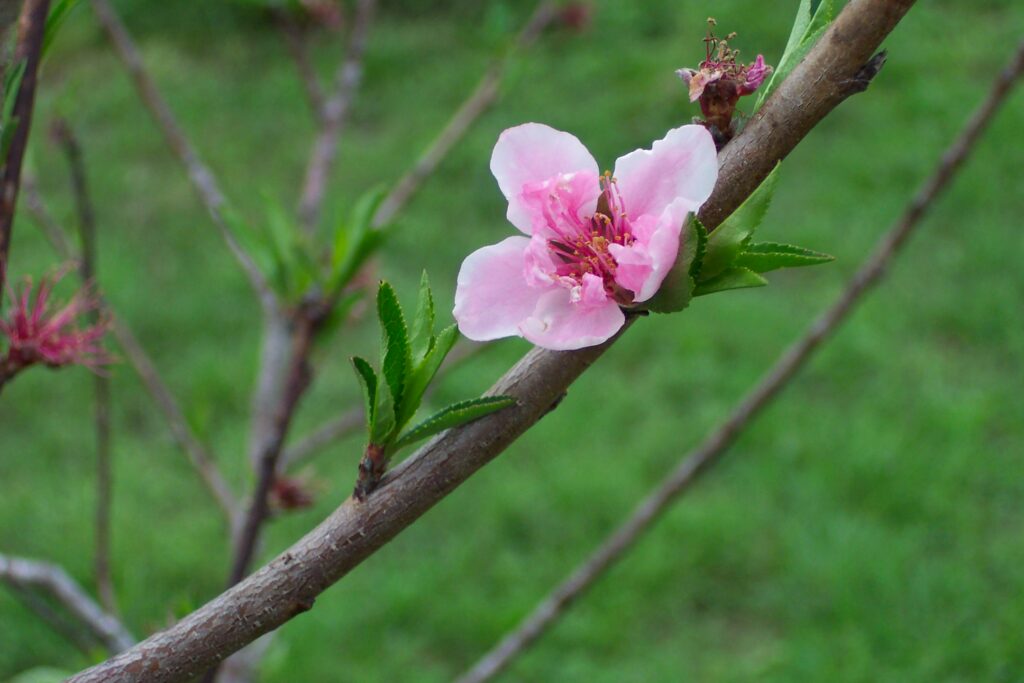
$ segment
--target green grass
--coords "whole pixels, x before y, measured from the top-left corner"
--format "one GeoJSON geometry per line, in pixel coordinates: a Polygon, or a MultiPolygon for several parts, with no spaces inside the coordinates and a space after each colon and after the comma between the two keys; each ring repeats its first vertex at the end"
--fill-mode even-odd
{"type": "MultiPolygon", "coordinates": [[[[1020,170],[1024,97],[1017,92],[884,284],[773,407],[744,435],[727,460],[695,489],[502,680],[512,681],[804,681],[921,683],[1024,680],[1024,410],[1020,402],[1024,348],[1020,170]]],[[[564,403],[497,460],[317,601],[316,608],[281,629],[265,667],[263,681],[445,681],[470,664],[592,548],[685,451],[713,426],[778,353],[837,292],[954,135],[1019,37],[1024,7],[1008,0],[961,3],[936,0],[914,8],[888,41],[889,63],[868,92],[849,101],[819,126],[787,161],[762,236],[837,254],[832,265],[775,275],[770,288],[703,298],[682,315],[643,320],[573,387],[564,403]]],[[[102,231],[101,281],[115,306],[129,320],[238,489],[249,482],[243,455],[249,395],[258,348],[258,313],[244,282],[84,7],[70,18],[43,76],[30,163],[60,220],[72,221],[66,168],[44,131],[56,115],[68,116],[83,142],[102,231]]],[[[438,300],[450,302],[458,265],[467,252],[512,233],[486,160],[500,130],[533,119],[578,133],[604,166],[694,115],[671,71],[698,61],[706,14],[714,13],[723,31],[738,30],[743,52],[778,59],[791,16],[776,3],[605,2],[586,34],[552,33],[512,69],[500,103],[455,150],[404,214],[379,268],[411,306],[420,270],[428,267],[438,300]]],[[[265,193],[290,207],[300,182],[313,126],[277,34],[254,14],[231,3],[203,3],[189,10],[138,0],[121,5],[154,75],[191,138],[247,217],[258,217],[265,193]]],[[[125,620],[141,636],[194,609],[219,591],[229,562],[218,515],[129,366],[113,369],[116,414],[115,575],[125,620]]],[[[399,176],[467,93],[497,46],[529,7],[511,2],[503,12],[463,2],[455,12],[407,2],[382,14],[371,36],[365,85],[344,138],[328,209],[342,212],[366,189],[399,176]]],[[[27,372],[4,391],[0,413],[0,550],[62,563],[87,586],[91,581],[93,465],[88,373],[27,372]]],[[[4,592],[0,592],[0,678],[42,664],[76,670],[89,663],[4,592]]],[[[302,432],[357,400],[348,355],[372,353],[375,330],[367,324],[318,350],[321,372],[295,430],[302,432]]],[[[316,523],[350,491],[360,446],[357,438],[333,448],[314,464],[323,491],[315,508],[275,522],[263,555],[267,559],[316,523]]],[[[496,346],[447,377],[435,401],[465,397],[485,388],[528,347],[514,340],[496,346]]],[[[29,219],[15,225],[12,273],[40,273],[54,261],[29,219]]],[[[325,38],[316,52],[325,75],[333,69],[340,46],[325,38]]]]}

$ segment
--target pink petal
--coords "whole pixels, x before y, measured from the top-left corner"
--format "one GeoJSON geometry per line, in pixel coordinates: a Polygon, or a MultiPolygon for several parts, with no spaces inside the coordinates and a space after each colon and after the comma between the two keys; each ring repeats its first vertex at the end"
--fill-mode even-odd
{"type": "Polygon", "coordinates": [[[647,214],[635,223],[637,239],[631,246],[610,245],[609,249],[617,263],[616,282],[634,293],[634,302],[646,301],[656,294],[663,281],[674,265],[681,245],[680,236],[687,214],[688,202],[682,198],[672,203],[656,221],[647,214]]]}
{"type": "Polygon", "coordinates": [[[485,341],[519,334],[519,323],[531,315],[546,289],[530,287],[524,277],[524,253],[531,240],[516,236],[474,251],[463,262],[458,276],[453,314],[463,335],[477,341],[485,341]]]}
{"type": "Polygon", "coordinates": [[[670,130],[663,139],[654,142],[651,150],[637,150],[617,160],[614,174],[628,214],[635,220],[646,213],[658,216],[675,200],[681,198],[687,200],[687,210],[695,211],[706,201],[716,182],[718,170],[716,149],[710,133],[701,125],[687,125],[670,130]]]}
{"type": "Polygon", "coordinates": [[[511,223],[527,234],[531,234],[530,214],[520,198],[525,184],[544,182],[559,174],[569,174],[587,170],[596,176],[600,173],[597,163],[587,149],[575,136],[538,123],[527,123],[504,131],[499,137],[492,154],[490,168],[509,204],[507,216],[511,223]]]}
{"type": "Polygon", "coordinates": [[[588,219],[595,212],[601,191],[599,176],[586,170],[567,175],[562,173],[545,181],[526,183],[519,197],[519,203],[530,216],[531,235],[566,241],[581,232],[590,232],[588,219]]]}
{"type": "Polygon", "coordinates": [[[570,290],[562,288],[551,289],[541,297],[532,316],[522,322],[519,328],[521,335],[538,346],[553,350],[573,350],[602,343],[615,334],[624,324],[625,316],[614,300],[606,298],[604,303],[589,306],[572,303],[570,290]]]}

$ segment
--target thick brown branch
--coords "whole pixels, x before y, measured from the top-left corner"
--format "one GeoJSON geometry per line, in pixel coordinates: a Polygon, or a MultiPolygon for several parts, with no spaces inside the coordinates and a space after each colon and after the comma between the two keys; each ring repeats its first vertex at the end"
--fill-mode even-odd
{"type": "Polygon", "coordinates": [[[313,232],[319,219],[327,184],[337,152],[338,141],[347,119],[353,99],[362,80],[363,70],[363,58],[376,0],[358,0],[355,20],[350,33],[346,55],[336,77],[336,87],[333,94],[323,105],[321,119],[322,123],[311,153],[305,176],[299,204],[299,219],[306,232],[313,232]]]}
{"type": "Polygon", "coordinates": [[[223,212],[226,201],[211,171],[202,161],[184,134],[172,112],[147,71],[138,49],[123,23],[107,0],[92,0],[94,13],[114,47],[116,52],[131,76],[141,99],[155,120],[171,150],[183,165],[196,192],[222,237],[237,260],[264,306],[270,305],[274,299],[273,291],[256,264],[238,242],[227,222],[223,212]]]}
{"type": "MultiPolygon", "coordinates": [[[[164,632],[156,634],[131,650],[70,679],[76,683],[110,680],[164,682],[185,680],[312,606],[314,598],[391,539],[505,449],[560,401],[570,384],[609,348],[617,337],[603,345],[570,352],[531,350],[490,391],[514,396],[519,404],[439,435],[386,476],[381,487],[363,504],[348,500],[325,521],[271,563],[164,632]]],[[[823,57],[815,53],[839,51],[872,54],[913,0],[853,0],[836,20],[833,32],[866,23],[867,28],[843,41],[823,39],[790,77],[818,83],[819,88],[804,88],[808,99],[798,102],[786,97],[772,97],[764,106],[761,116],[790,122],[790,133],[773,131],[770,152],[775,159],[786,155],[817,120],[827,113],[814,98],[827,96],[833,107],[839,100],[828,95],[833,84],[849,82],[863,65],[823,57]],[[833,70],[821,72],[804,67],[808,64],[831,64],[833,70]],[[863,16],[877,16],[878,26],[863,21],[863,16]]],[[[745,141],[741,152],[720,155],[721,177],[743,178],[742,167],[756,174],[763,165],[756,142],[745,141]]],[[[728,215],[748,196],[720,183],[706,205],[712,219],[706,222],[711,229],[717,225],[713,217],[728,215]]],[[[761,128],[752,126],[737,137],[756,136],[761,128]]]]}
{"type": "MultiPolygon", "coordinates": [[[[160,375],[154,363],[145,351],[127,324],[114,310],[108,301],[101,299],[101,312],[110,320],[111,330],[146,389],[153,399],[168,425],[174,440],[185,453],[227,518],[229,524],[233,525],[238,513],[239,506],[229,486],[216,466],[214,458],[206,447],[192,431],[181,408],[170,389],[160,375]]],[[[39,195],[34,182],[27,178],[23,191],[26,208],[60,258],[66,261],[74,260],[75,255],[62,230],[48,210],[39,195]]]]}
{"type": "Polygon", "coordinates": [[[31,126],[39,66],[46,21],[50,0],[26,0],[19,15],[17,36],[12,65],[24,64],[24,70],[11,114],[11,125],[16,126],[10,140],[0,179],[0,299],[4,291],[16,202],[20,184],[22,164],[26,150],[31,126]]]}
{"type": "Polygon", "coordinates": [[[0,554],[0,580],[22,589],[32,589],[44,591],[87,628],[112,653],[121,652],[131,647],[135,642],[132,636],[115,617],[103,611],[63,569],[56,565],[0,554]]]}
{"type": "Polygon", "coordinates": [[[784,352],[764,377],[736,407],[726,420],[696,448],[687,454],[680,463],[611,535],[525,618],[455,683],[484,683],[503,671],[511,661],[523,653],[561,617],[573,603],[629,551],[634,544],[698,478],[720,460],[750,422],[766,408],[810,358],[822,342],[836,330],[871,287],[879,283],[888,265],[920,222],[927,209],[944,189],[965,160],[1024,67],[1024,46],[1023,42],[1011,65],[1000,75],[986,100],[975,113],[941,159],[936,169],[899,219],[882,238],[831,308],[810,325],[804,335],[784,352]]]}
{"type": "Polygon", "coordinates": [[[516,53],[532,45],[557,14],[554,2],[544,1],[539,4],[504,56],[490,65],[473,91],[419,158],[411,169],[400,179],[381,204],[374,217],[373,226],[380,228],[390,222],[404,207],[424,182],[437,168],[453,147],[469,130],[476,121],[497,100],[501,82],[509,63],[516,53]]]}

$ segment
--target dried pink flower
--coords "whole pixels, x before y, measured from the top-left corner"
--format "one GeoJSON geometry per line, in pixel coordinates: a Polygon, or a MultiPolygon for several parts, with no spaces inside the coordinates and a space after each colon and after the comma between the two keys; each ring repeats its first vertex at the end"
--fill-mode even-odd
{"type": "Polygon", "coordinates": [[[52,310],[51,294],[64,273],[59,273],[51,277],[42,277],[33,300],[31,279],[24,280],[18,292],[8,288],[10,308],[6,316],[0,320],[0,333],[7,341],[6,355],[0,361],[0,366],[8,376],[28,366],[40,364],[53,368],[76,364],[95,370],[100,366],[110,362],[110,358],[99,342],[107,331],[107,321],[82,324],[83,315],[97,309],[98,301],[86,291],[79,291],[68,303],[58,310],[52,310]]]}

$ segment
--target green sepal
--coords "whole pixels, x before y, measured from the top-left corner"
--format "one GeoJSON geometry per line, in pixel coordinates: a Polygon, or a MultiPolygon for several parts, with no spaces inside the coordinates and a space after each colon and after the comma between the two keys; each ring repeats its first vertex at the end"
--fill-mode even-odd
{"type": "Polygon", "coordinates": [[[413,360],[414,365],[420,363],[430,351],[434,343],[435,308],[426,270],[422,273],[416,312],[413,323],[410,340],[413,360]]]}
{"type": "Polygon", "coordinates": [[[405,386],[411,373],[412,364],[407,325],[394,288],[387,282],[381,280],[377,298],[377,307],[382,333],[382,373],[391,393],[397,413],[401,413],[405,386]]]}
{"type": "Polygon", "coordinates": [[[737,209],[709,234],[698,283],[709,281],[728,270],[745,248],[755,231],[762,221],[770,205],[777,179],[779,166],[777,165],[772,171],[738,209],[737,209]]]}
{"type": "Polygon", "coordinates": [[[452,404],[417,425],[398,438],[394,444],[394,449],[398,449],[451,428],[462,425],[499,410],[515,404],[517,399],[507,396],[496,396],[479,398],[452,404]]]}
{"type": "Polygon", "coordinates": [[[707,231],[696,217],[691,217],[685,223],[680,246],[675,263],[663,281],[657,293],[649,300],[639,305],[655,313],[669,313],[681,311],[687,307],[691,301],[696,283],[694,274],[699,272],[706,248],[707,231]]]}
{"type": "Polygon", "coordinates": [[[767,242],[749,245],[746,251],[739,256],[735,262],[737,266],[741,266],[759,273],[763,273],[782,268],[800,267],[820,264],[834,260],[833,256],[793,245],[767,242]]]}
{"type": "Polygon", "coordinates": [[[696,297],[723,291],[764,286],[768,284],[767,280],[752,270],[742,267],[732,267],[713,278],[698,285],[693,294],[696,297]]]}

